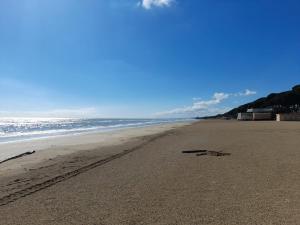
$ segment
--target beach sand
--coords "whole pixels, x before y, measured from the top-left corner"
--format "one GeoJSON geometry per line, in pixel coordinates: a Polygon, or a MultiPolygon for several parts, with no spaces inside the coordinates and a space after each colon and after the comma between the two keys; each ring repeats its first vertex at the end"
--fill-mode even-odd
{"type": "Polygon", "coordinates": [[[122,224],[180,224],[227,225],[244,224],[271,225],[300,224],[300,122],[244,122],[213,120],[203,121],[174,129],[137,136],[123,139],[113,145],[80,144],[83,140],[79,141],[74,152],[42,161],[37,164],[30,164],[20,172],[20,168],[11,167],[12,171],[19,169],[19,172],[9,172],[7,168],[2,170],[0,181],[0,224],[8,225],[13,224],[43,225],[52,224],[77,224],[92,225],[109,224],[113,225],[122,224]],[[221,151],[231,154],[225,156],[182,154],[183,150],[198,150],[221,151]]]}
{"type": "MultiPolygon", "coordinates": [[[[11,157],[27,152],[35,151],[35,154],[29,156],[25,156],[19,159],[12,160],[4,163],[0,163],[0,179],[4,177],[10,176],[25,172],[38,166],[38,162],[44,165],[47,160],[60,160],[64,161],[61,156],[69,157],[69,155],[80,151],[82,152],[96,150],[97,154],[102,154],[106,155],[106,151],[104,147],[110,146],[114,146],[133,141],[139,141],[142,137],[159,133],[172,129],[186,125],[192,122],[179,122],[177,123],[164,124],[122,129],[103,132],[99,131],[76,134],[57,136],[52,137],[6,143],[0,143],[0,162],[11,157]]],[[[120,150],[109,149],[109,154],[118,152],[120,150]]]]}

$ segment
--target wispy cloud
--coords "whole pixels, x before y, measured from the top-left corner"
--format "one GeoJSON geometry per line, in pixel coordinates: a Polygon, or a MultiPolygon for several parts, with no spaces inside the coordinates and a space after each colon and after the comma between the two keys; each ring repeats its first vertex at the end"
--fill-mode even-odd
{"type": "Polygon", "coordinates": [[[199,101],[203,99],[200,97],[195,97],[194,96],[193,101],[199,101]]]}
{"type": "Polygon", "coordinates": [[[235,93],[231,93],[217,92],[211,97],[212,98],[207,100],[203,100],[200,98],[193,98],[194,103],[190,106],[187,106],[157,113],[154,115],[159,117],[168,116],[195,116],[195,115],[199,116],[212,115],[216,114],[223,113],[230,110],[231,108],[227,106],[224,106],[220,107],[221,103],[222,103],[226,100],[232,97],[237,97],[255,95],[257,91],[252,91],[248,89],[244,90],[246,91],[235,93]]]}
{"type": "Polygon", "coordinates": [[[172,3],[174,3],[174,0],[142,0],[138,2],[138,5],[148,10],[154,7],[167,7],[171,6],[172,3]]]}
{"type": "Polygon", "coordinates": [[[207,100],[203,100],[194,102],[192,105],[193,106],[188,106],[180,108],[173,109],[168,111],[157,113],[156,116],[164,116],[176,114],[176,115],[189,114],[198,113],[203,112],[201,113],[212,111],[212,109],[215,113],[216,109],[216,108],[213,107],[219,104],[226,99],[229,98],[230,94],[221,92],[222,93],[218,93],[218,92],[214,94],[211,99],[207,100]]]}
{"type": "Polygon", "coordinates": [[[252,90],[247,89],[243,92],[239,93],[240,96],[248,96],[255,95],[258,93],[256,91],[252,91],[252,90]]]}

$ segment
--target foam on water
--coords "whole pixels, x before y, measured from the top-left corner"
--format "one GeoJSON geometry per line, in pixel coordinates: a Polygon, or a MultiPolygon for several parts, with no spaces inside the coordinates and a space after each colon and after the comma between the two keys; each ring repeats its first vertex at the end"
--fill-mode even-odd
{"type": "Polygon", "coordinates": [[[175,122],[183,122],[188,120],[186,119],[81,119],[59,118],[0,118],[0,143],[13,142],[23,140],[33,139],[38,138],[44,138],[53,136],[57,136],[71,134],[75,134],[87,132],[98,131],[104,131],[102,132],[118,129],[134,127],[140,127],[158,124],[170,123],[175,122]]]}

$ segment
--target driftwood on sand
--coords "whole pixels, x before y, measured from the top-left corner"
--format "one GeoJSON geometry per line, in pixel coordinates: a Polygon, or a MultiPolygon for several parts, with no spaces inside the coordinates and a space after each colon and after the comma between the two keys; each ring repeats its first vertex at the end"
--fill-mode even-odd
{"type": "Polygon", "coordinates": [[[207,155],[212,156],[223,156],[232,155],[229,153],[223,153],[222,151],[218,151],[202,150],[184,150],[186,151],[182,151],[182,153],[199,153],[195,155],[198,156],[207,155]]]}
{"type": "Polygon", "coordinates": [[[29,151],[24,153],[23,153],[9,158],[2,161],[0,161],[0,165],[1,164],[8,161],[23,157],[29,155],[33,154],[36,152],[34,151],[29,151]]]}

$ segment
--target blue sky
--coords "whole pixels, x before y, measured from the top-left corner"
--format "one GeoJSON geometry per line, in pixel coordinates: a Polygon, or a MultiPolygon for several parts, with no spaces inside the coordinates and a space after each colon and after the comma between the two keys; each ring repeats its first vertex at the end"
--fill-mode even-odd
{"type": "Polygon", "coordinates": [[[222,112],[234,107],[270,93],[287,90],[300,81],[300,2],[296,0],[254,0],[250,1],[240,0],[74,0],[0,0],[0,116],[47,116],[64,117],[69,116],[84,117],[145,117],[162,116],[169,117],[207,115],[222,112]]]}

